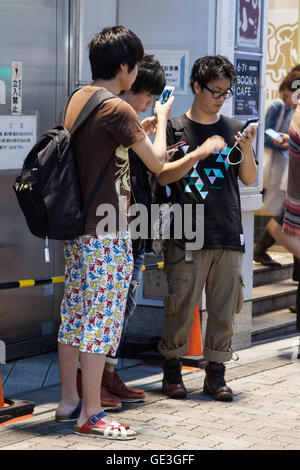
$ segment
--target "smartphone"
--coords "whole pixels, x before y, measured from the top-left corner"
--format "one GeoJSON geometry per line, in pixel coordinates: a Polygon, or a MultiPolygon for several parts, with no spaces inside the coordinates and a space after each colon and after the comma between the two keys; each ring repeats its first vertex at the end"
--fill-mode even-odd
{"type": "Polygon", "coordinates": [[[275,139],[281,142],[283,142],[284,139],[283,138],[279,133],[274,130],[270,128],[268,129],[267,130],[266,128],[265,133],[268,135],[273,139],[275,139]]]}
{"type": "Polygon", "coordinates": [[[179,147],[186,145],[186,142],[184,141],[180,141],[167,147],[167,150],[168,152],[172,150],[178,150],[179,147]]]}
{"type": "Polygon", "coordinates": [[[162,93],[161,94],[159,100],[161,104],[165,104],[173,93],[175,88],[174,86],[165,86],[162,93]]]}
{"type": "Polygon", "coordinates": [[[249,130],[251,126],[256,127],[260,126],[259,125],[259,118],[251,118],[253,119],[248,119],[244,125],[240,132],[243,133],[244,130],[249,130]]]}

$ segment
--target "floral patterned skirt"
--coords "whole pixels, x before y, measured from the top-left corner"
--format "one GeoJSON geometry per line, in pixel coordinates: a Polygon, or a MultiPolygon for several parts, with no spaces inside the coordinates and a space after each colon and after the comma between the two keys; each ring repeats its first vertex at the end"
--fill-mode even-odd
{"type": "Polygon", "coordinates": [[[64,242],[65,266],[65,288],[61,308],[61,323],[58,336],[58,342],[72,346],[77,346],[83,352],[102,354],[114,356],[120,340],[122,330],[128,291],[133,269],[133,260],[130,233],[110,233],[99,236],[95,235],[84,235],[70,241],[64,242]]]}

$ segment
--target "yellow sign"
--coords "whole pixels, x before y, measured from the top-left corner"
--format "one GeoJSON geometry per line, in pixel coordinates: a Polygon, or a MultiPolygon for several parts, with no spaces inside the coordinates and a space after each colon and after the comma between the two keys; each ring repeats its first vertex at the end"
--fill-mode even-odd
{"type": "Polygon", "coordinates": [[[276,27],[273,23],[269,22],[268,27],[268,53],[267,74],[269,74],[273,82],[280,83],[286,75],[297,63],[298,24],[298,22],[293,24],[286,24],[276,27]]]}
{"type": "Polygon", "coordinates": [[[267,55],[266,76],[266,109],[276,99],[279,97],[278,89],[281,82],[290,71],[298,62],[297,52],[298,48],[298,33],[299,29],[298,22],[298,13],[297,2],[294,2],[289,5],[284,4],[284,8],[282,2],[270,2],[268,25],[267,55]]]}

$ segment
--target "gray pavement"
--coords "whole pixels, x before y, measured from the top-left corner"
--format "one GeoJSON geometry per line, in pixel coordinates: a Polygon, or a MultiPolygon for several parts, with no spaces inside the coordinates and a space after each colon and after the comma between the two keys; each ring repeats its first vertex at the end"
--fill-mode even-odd
{"type": "Polygon", "coordinates": [[[234,400],[230,403],[215,402],[202,394],[204,371],[197,369],[184,369],[184,381],[188,390],[188,397],[184,400],[176,400],[168,398],[161,393],[161,367],[145,365],[137,361],[123,360],[120,365],[119,374],[129,385],[146,388],[148,394],[145,403],[125,404],[120,411],[113,413],[116,420],[129,425],[138,432],[136,440],[126,441],[114,441],[75,435],[72,431],[72,425],[56,423],[53,418],[59,398],[60,390],[56,352],[1,365],[4,394],[6,398],[30,400],[35,403],[34,417],[15,423],[0,426],[0,450],[104,450],[109,451],[174,450],[178,452],[204,450],[300,450],[300,362],[297,358],[299,335],[260,344],[254,345],[250,348],[238,351],[239,361],[227,363],[226,379],[234,392],[234,400]]]}

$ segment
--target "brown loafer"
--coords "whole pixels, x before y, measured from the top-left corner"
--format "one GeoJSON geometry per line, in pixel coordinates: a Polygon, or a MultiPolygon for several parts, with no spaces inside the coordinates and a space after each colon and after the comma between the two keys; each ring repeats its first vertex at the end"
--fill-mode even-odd
{"type": "MultiPolygon", "coordinates": [[[[108,410],[116,410],[120,409],[122,405],[119,399],[113,395],[108,392],[102,384],[101,387],[101,406],[105,411],[108,410]]],[[[82,398],[82,386],[81,375],[81,371],[82,370],[78,369],[77,374],[77,389],[79,397],[82,398]]]]}
{"type": "Polygon", "coordinates": [[[102,384],[109,393],[116,397],[122,402],[127,403],[144,401],[146,397],[145,390],[139,389],[129,387],[124,383],[116,372],[111,372],[104,369],[103,374],[102,380],[102,384]]]}

